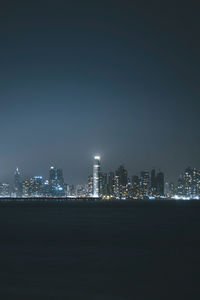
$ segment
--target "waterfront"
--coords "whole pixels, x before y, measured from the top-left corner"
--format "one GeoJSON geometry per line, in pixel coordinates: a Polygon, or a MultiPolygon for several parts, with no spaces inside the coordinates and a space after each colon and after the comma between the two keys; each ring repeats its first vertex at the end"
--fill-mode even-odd
{"type": "Polygon", "coordinates": [[[43,205],[36,205],[28,203],[12,206],[5,204],[0,207],[0,278],[0,295],[2,299],[86,299],[90,300],[129,299],[199,299],[200,293],[199,283],[200,251],[200,201],[142,201],[128,202],[122,201],[114,203],[77,203],[60,205],[47,203],[43,205]]]}

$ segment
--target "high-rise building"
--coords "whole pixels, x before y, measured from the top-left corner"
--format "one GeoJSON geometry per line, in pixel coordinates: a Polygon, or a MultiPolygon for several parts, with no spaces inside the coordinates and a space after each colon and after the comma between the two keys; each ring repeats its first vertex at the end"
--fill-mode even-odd
{"type": "Polygon", "coordinates": [[[141,194],[140,196],[140,180],[139,176],[135,175],[133,176],[132,177],[132,181],[133,193],[133,197],[136,198],[140,198],[141,194]]]}
{"type": "Polygon", "coordinates": [[[122,186],[126,186],[128,182],[128,178],[127,171],[122,164],[116,171],[116,176],[120,177],[119,178],[119,185],[122,186]]]}
{"type": "Polygon", "coordinates": [[[195,168],[191,168],[189,167],[185,169],[185,170],[180,176],[178,181],[177,192],[179,196],[184,196],[192,198],[196,198],[195,197],[200,195],[200,172],[195,168]]]}
{"type": "Polygon", "coordinates": [[[29,179],[25,179],[22,183],[22,191],[23,197],[29,197],[30,195],[30,180],[29,179]]]}
{"type": "Polygon", "coordinates": [[[20,178],[20,173],[18,168],[16,168],[14,176],[15,188],[15,194],[17,197],[21,197],[22,195],[22,186],[20,178]]]}
{"type": "Polygon", "coordinates": [[[168,193],[169,197],[174,197],[176,193],[176,189],[174,184],[175,183],[171,182],[169,184],[169,189],[168,193]]]}
{"type": "Polygon", "coordinates": [[[73,184],[69,186],[69,191],[68,196],[75,197],[76,195],[76,189],[74,185],[73,184]]]}
{"type": "Polygon", "coordinates": [[[10,195],[10,188],[9,184],[4,183],[0,183],[0,196],[3,197],[9,197],[10,195]]]}
{"type": "Polygon", "coordinates": [[[117,199],[120,198],[120,187],[119,180],[119,176],[115,175],[114,180],[114,195],[117,199]]]}
{"type": "Polygon", "coordinates": [[[181,174],[178,179],[177,190],[177,195],[181,197],[182,196],[184,196],[184,185],[183,174],[181,174]]]}
{"type": "Polygon", "coordinates": [[[167,182],[165,182],[164,187],[164,195],[165,197],[169,197],[169,183],[167,182]]]}
{"type": "Polygon", "coordinates": [[[157,195],[160,196],[164,196],[164,174],[161,172],[159,172],[156,177],[157,187],[157,195]]]}
{"type": "Polygon", "coordinates": [[[148,196],[149,192],[149,182],[150,184],[149,180],[150,182],[149,176],[149,172],[147,171],[142,171],[141,174],[140,180],[140,184],[141,196],[148,196]]]}
{"type": "Polygon", "coordinates": [[[63,171],[62,169],[57,169],[57,183],[61,186],[63,187],[64,186],[64,182],[63,171]]]}
{"type": "Polygon", "coordinates": [[[115,178],[114,172],[109,172],[108,175],[108,194],[111,196],[115,195],[114,194],[114,176],[115,178]]]}
{"type": "Polygon", "coordinates": [[[38,196],[42,196],[43,194],[43,187],[44,181],[42,176],[34,176],[34,177],[30,179],[31,196],[38,197],[38,196]]]}
{"type": "Polygon", "coordinates": [[[51,166],[49,172],[49,182],[51,191],[51,195],[54,196],[63,196],[65,195],[64,186],[64,182],[63,173],[62,169],[56,169],[55,167],[51,166]]]}
{"type": "Polygon", "coordinates": [[[107,183],[107,173],[101,173],[100,184],[100,193],[103,197],[104,196],[108,194],[107,183]]]}
{"type": "Polygon", "coordinates": [[[79,197],[85,197],[86,195],[86,189],[85,185],[78,184],[76,187],[76,196],[79,197]]]}
{"type": "Polygon", "coordinates": [[[53,166],[51,166],[49,172],[49,180],[50,184],[55,183],[57,179],[57,171],[55,167],[53,166]]]}
{"type": "Polygon", "coordinates": [[[51,185],[49,184],[49,180],[45,180],[44,182],[43,189],[43,195],[47,197],[51,196],[52,195],[51,192],[52,192],[51,189],[51,185]]]}
{"type": "Polygon", "coordinates": [[[96,156],[94,157],[93,174],[93,197],[100,197],[100,156],[96,156]]]}
{"type": "Polygon", "coordinates": [[[87,196],[91,197],[93,194],[93,176],[91,175],[89,176],[88,177],[87,192],[87,196]]]}
{"type": "Polygon", "coordinates": [[[152,195],[156,195],[157,191],[157,182],[156,173],[155,169],[152,169],[151,174],[151,191],[152,195]]]}
{"type": "Polygon", "coordinates": [[[44,195],[47,196],[46,190],[44,188],[44,180],[42,176],[35,176],[29,179],[24,180],[22,184],[23,193],[23,197],[40,197],[44,195]]]}

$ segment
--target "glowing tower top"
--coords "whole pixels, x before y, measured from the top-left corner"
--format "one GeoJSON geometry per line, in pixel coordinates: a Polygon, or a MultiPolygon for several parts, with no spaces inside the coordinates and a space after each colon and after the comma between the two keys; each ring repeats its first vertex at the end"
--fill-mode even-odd
{"type": "Polygon", "coordinates": [[[96,198],[100,197],[100,156],[96,156],[98,155],[94,156],[93,174],[93,197],[97,197],[96,198]]]}

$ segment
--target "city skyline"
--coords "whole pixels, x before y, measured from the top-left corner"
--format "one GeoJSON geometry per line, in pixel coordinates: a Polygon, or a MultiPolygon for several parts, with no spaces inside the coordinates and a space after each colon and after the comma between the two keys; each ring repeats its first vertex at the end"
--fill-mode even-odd
{"type": "Polygon", "coordinates": [[[91,153],[100,152],[106,170],[112,169],[120,162],[125,164],[131,173],[138,172],[142,169],[155,167],[164,170],[170,181],[175,179],[183,166],[200,166],[199,112],[200,108],[199,93],[199,55],[200,43],[198,38],[199,32],[197,24],[199,8],[194,2],[189,4],[166,1],[162,6],[160,1],[127,1],[111,1],[105,2],[77,1],[76,3],[64,1],[40,1],[31,1],[21,3],[4,1],[1,7],[0,15],[1,47],[0,52],[2,59],[0,73],[1,80],[0,99],[0,132],[1,140],[0,163],[0,179],[12,180],[11,175],[16,166],[27,172],[27,177],[38,172],[44,176],[49,163],[62,167],[70,182],[83,182],[89,170],[88,164],[91,153]]]}
{"type": "Polygon", "coordinates": [[[100,155],[93,155],[93,164],[90,165],[90,171],[87,175],[87,181],[85,180],[84,184],[80,183],[70,183],[64,175],[62,168],[50,165],[48,176],[42,176],[37,173],[29,177],[22,175],[18,167],[16,169],[14,173],[14,181],[11,185],[4,181],[0,183],[0,197],[15,197],[19,198],[40,197],[74,197],[108,199],[155,199],[159,198],[186,199],[199,199],[200,195],[200,169],[188,167],[179,171],[179,175],[174,182],[166,180],[166,174],[159,169],[154,168],[148,169],[141,169],[139,174],[135,173],[130,174],[123,164],[119,164],[115,169],[107,171],[104,169],[100,155]]]}
{"type": "Polygon", "coordinates": [[[1,0],[0,13],[0,229],[0,251],[1,267],[0,300],[68,299],[73,300],[192,299],[200,299],[199,271],[200,267],[200,150],[199,114],[200,110],[200,1],[168,0],[78,0],[74,1],[60,0],[1,0]]]}
{"type": "MultiPolygon", "coordinates": [[[[63,170],[68,183],[71,184],[83,184],[86,182],[88,174],[93,173],[93,172],[90,165],[91,161],[91,157],[90,155],[90,160],[88,160],[88,167],[87,169],[88,171],[82,179],[82,181],[78,181],[78,175],[76,180],[76,175],[74,176],[75,180],[69,180],[70,176],[67,175],[73,172],[73,167],[70,171],[66,166],[67,171],[69,172],[65,172],[65,166],[64,168],[62,164],[51,163],[47,164],[45,169],[41,171],[37,170],[37,167],[35,172],[30,172],[30,170],[21,168],[21,166],[17,165],[12,168],[10,174],[9,172],[9,176],[2,175],[0,178],[0,182],[6,182],[10,184],[14,183],[13,182],[13,173],[17,169],[19,169],[23,178],[24,179],[35,176],[37,173],[37,176],[47,177],[48,173],[48,171],[51,167],[52,166],[59,166],[63,170]]],[[[136,170],[135,170],[123,162],[116,162],[113,167],[106,167],[103,160],[103,170],[108,173],[110,171],[116,169],[116,167],[122,165],[127,169],[129,174],[139,175],[141,171],[150,170],[155,169],[159,171],[164,171],[167,182],[172,182],[176,181],[180,174],[180,171],[186,169],[184,168],[190,167],[200,169],[196,166],[188,164],[183,165],[181,169],[180,169],[170,177],[165,170],[155,164],[148,164],[148,166],[144,167],[140,167],[136,170]]],[[[102,155],[96,154],[92,156],[94,157],[97,156],[102,158],[102,155]]],[[[77,174],[82,173],[82,172],[81,168],[77,174]]],[[[70,158],[68,161],[70,162],[70,158]]]]}

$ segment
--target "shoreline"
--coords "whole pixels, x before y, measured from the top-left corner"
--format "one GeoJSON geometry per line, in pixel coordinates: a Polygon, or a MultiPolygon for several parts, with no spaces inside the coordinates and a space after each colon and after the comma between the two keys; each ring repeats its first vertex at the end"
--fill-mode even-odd
{"type": "Polygon", "coordinates": [[[110,200],[92,199],[85,199],[57,198],[46,198],[0,198],[0,207],[76,207],[80,207],[113,208],[150,207],[191,207],[189,206],[196,207],[200,207],[200,201],[196,199],[189,200],[163,199],[146,200],[140,199],[122,200],[114,199],[110,200]]]}

